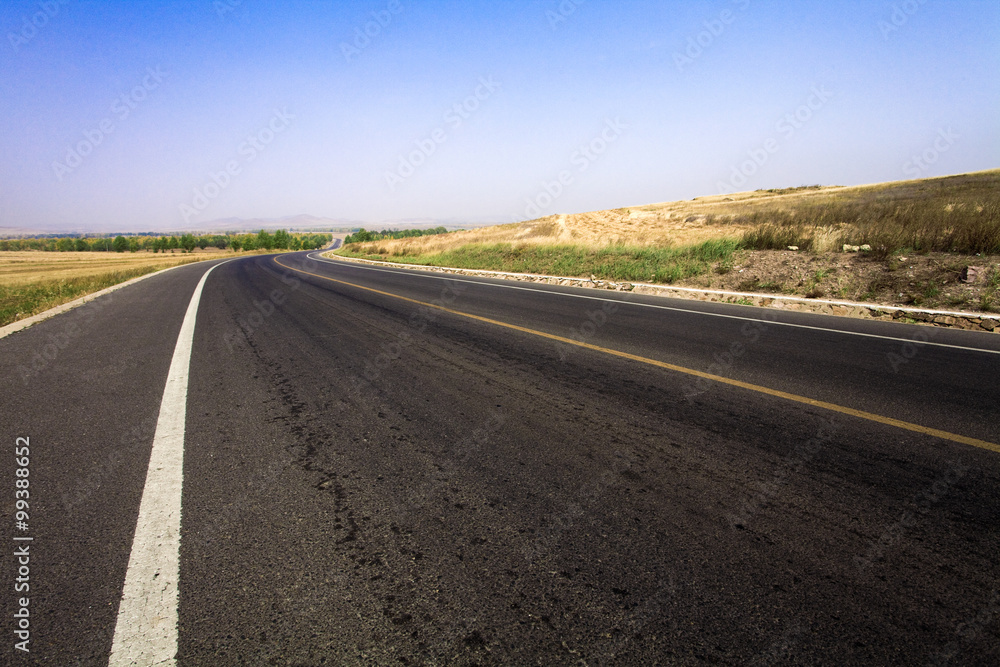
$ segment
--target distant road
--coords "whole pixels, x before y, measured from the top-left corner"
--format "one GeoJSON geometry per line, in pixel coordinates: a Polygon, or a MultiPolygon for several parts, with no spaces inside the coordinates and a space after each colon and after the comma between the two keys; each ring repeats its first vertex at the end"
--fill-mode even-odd
{"type": "MultiPolygon", "coordinates": [[[[1000,336],[644,296],[364,266],[296,253],[193,264],[151,278],[0,340],[0,373],[5,380],[0,426],[10,448],[0,467],[8,491],[5,516],[14,516],[15,438],[30,437],[30,531],[17,531],[8,517],[7,540],[30,534],[31,664],[107,664],[129,564],[167,377],[194,289],[211,265],[197,309],[186,394],[176,647],[180,665],[499,664],[944,664],[999,664],[1000,555],[1000,336]]],[[[10,588],[0,603],[11,639],[19,602],[10,588]]],[[[24,659],[9,640],[3,665],[24,659]]],[[[17,574],[10,558],[5,583],[12,588],[17,574]]]]}

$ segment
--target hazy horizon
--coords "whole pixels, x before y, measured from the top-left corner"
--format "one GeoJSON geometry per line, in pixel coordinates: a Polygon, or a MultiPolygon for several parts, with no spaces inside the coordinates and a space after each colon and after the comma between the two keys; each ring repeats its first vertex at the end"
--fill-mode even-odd
{"type": "Polygon", "coordinates": [[[292,2],[276,6],[232,0],[145,3],[40,0],[7,2],[0,10],[0,123],[0,227],[61,230],[125,231],[194,229],[215,220],[283,218],[302,214],[375,226],[401,220],[496,222],[686,199],[732,191],[812,185],[855,185],[987,170],[1000,166],[1000,97],[997,2],[786,2],[767,4],[744,0],[695,3],[532,1],[505,3],[385,0],[337,3],[292,2]]]}

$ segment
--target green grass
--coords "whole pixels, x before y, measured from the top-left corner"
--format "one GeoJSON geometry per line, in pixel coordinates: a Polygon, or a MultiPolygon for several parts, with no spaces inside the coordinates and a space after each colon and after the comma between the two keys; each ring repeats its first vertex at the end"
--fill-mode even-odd
{"type": "Polygon", "coordinates": [[[20,285],[0,285],[0,327],[42,312],[48,309],[133,278],[159,270],[164,267],[150,265],[98,275],[58,280],[41,281],[20,285]]]}
{"type": "Polygon", "coordinates": [[[987,289],[992,292],[993,291],[1000,290],[1000,268],[994,268],[991,273],[987,281],[987,289]]]}
{"type": "Polygon", "coordinates": [[[980,302],[980,309],[987,312],[999,309],[998,305],[995,301],[998,291],[1000,291],[1000,268],[994,268],[988,275],[985,293],[981,295],[980,302]]]}
{"type": "Polygon", "coordinates": [[[588,277],[593,275],[602,280],[669,283],[708,273],[717,262],[731,262],[732,255],[739,249],[739,242],[732,240],[711,240],[695,246],[675,248],[616,246],[593,248],[571,245],[514,246],[510,244],[472,244],[441,253],[389,258],[379,255],[368,255],[353,253],[348,245],[339,254],[370,259],[383,259],[420,265],[432,265],[459,268],[543,274],[572,277],[588,277]]]}

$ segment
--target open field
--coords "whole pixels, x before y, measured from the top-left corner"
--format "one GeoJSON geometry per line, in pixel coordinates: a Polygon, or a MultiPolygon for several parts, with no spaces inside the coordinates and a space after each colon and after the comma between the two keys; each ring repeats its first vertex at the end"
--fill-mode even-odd
{"type": "Polygon", "coordinates": [[[600,278],[866,301],[885,304],[988,311],[1000,308],[1000,169],[957,176],[853,187],[805,187],[701,197],[695,200],[559,216],[437,236],[349,244],[340,254],[409,263],[600,278]],[[980,269],[975,280],[962,282],[970,265],[980,269]],[[844,244],[872,248],[859,253],[843,252],[844,244]]]}
{"type": "Polygon", "coordinates": [[[36,251],[14,252],[0,252],[0,326],[25,318],[86,295],[139,276],[165,268],[235,254],[231,252],[207,250],[189,254],[153,253],[42,252],[36,251]]]}
{"type": "Polygon", "coordinates": [[[22,251],[0,252],[0,285],[5,287],[42,281],[63,280],[101,275],[118,271],[128,271],[152,266],[153,270],[190,262],[219,257],[233,252],[210,248],[203,251],[196,250],[190,254],[178,252],[153,253],[147,252],[126,253],[104,252],[56,252],[22,251]]]}

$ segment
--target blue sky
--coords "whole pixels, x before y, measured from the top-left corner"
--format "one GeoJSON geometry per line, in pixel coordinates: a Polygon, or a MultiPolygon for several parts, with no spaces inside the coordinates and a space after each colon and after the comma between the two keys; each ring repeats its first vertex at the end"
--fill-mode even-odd
{"type": "Polygon", "coordinates": [[[815,184],[859,184],[1000,168],[1000,4],[994,0],[804,1],[717,0],[712,2],[525,0],[507,2],[386,0],[337,2],[206,0],[195,2],[101,2],[38,0],[3,2],[0,14],[0,226],[56,230],[175,230],[226,217],[265,218],[304,214],[376,224],[417,219],[487,222],[644,204],[730,191],[815,184]]]}

